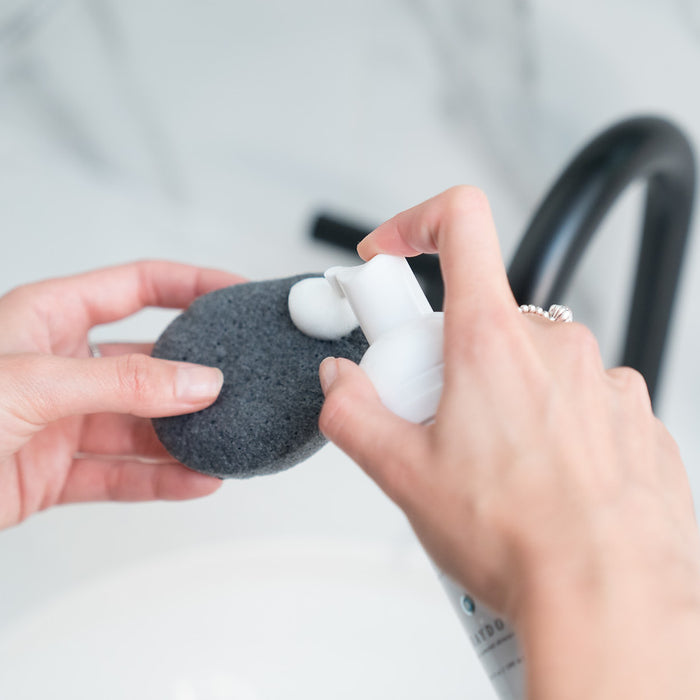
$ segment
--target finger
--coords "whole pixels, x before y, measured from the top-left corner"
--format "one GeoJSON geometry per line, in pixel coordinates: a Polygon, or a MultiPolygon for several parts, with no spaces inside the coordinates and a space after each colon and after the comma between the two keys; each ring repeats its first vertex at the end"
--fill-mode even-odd
{"type": "Polygon", "coordinates": [[[138,501],[161,500],[182,500],[200,497],[215,492],[221,485],[222,481],[214,477],[195,472],[176,462],[161,464],[151,464],[130,460],[108,460],[89,458],[74,460],[58,503],[97,501],[138,501]]]}
{"type": "Polygon", "coordinates": [[[112,342],[106,343],[95,344],[99,352],[99,357],[112,357],[126,354],[135,353],[147,355],[151,356],[153,349],[154,343],[136,342],[112,342]]]}
{"type": "Polygon", "coordinates": [[[164,261],[142,261],[84,273],[66,278],[49,280],[26,286],[22,290],[32,304],[40,306],[39,313],[48,314],[51,309],[60,309],[62,316],[86,330],[95,325],[111,322],[124,318],[147,306],[174,308],[185,308],[198,296],[220,288],[242,282],[243,278],[223,271],[164,261]]]}
{"type": "Polygon", "coordinates": [[[357,250],[365,260],[379,253],[407,256],[422,253],[439,253],[445,286],[445,311],[465,306],[478,315],[487,316],[506,308],[510,311],[515,303],[507,278],[489,205],[483,193],[476,188],[462,186],[451,189],[413,208],[399,214],[380,226],[363,240],[357,250]]]}
{"type": "Polygon", "coordinates": [[[416,465],[421,465],[420,456],[425,450],[424,428],[399,418],[385,407],[364,372],[351,361],[339,358],[328,358],[321,364],[320,373],[321,383],[326,397],[319,420],[319,425],[322,433],[361,466],[376,483],[395,501],[400,504],[408,501],[416,488],[417,478],[416,465]]]}
{"type": "Polygon", "coordinates": [[[78,451],[85,453],[105,456],[114,455],[136,455],[147,458],[173,461],[171,457],[158,438],[150,420],[132,415],[111,413],[98,413],[85,416],[78,451]]]}
{"type": "Polygon", "coordinates": [[[27,354],[0,357],[0,374],[2,378],[3,390],[0,401],[11,414],[38,428],[54,420],[73,415],[107,412],[126,413],[147,417],[175,415],[200,410],[215,401],[223,383],[223,375],[219,369],[184,363],[161,360],[138,354],[128,354],[115,357],[79,359],[49,355],[27,354]]]}

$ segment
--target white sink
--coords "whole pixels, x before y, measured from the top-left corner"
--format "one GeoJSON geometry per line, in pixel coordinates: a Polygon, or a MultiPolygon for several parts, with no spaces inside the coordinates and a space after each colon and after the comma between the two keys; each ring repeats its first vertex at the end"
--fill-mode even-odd
{"type": "Polygon", "coordinates": [[[0,697],[16,700],[40,698],[159,700],[240,700],[380,698],[424,699],[491,698],[496,697],[424,556],[323,540],[278,540],[237,542],[186,550],[168,558],[124,570],[71,591],[22,618],[0,634],[0,697]]]}

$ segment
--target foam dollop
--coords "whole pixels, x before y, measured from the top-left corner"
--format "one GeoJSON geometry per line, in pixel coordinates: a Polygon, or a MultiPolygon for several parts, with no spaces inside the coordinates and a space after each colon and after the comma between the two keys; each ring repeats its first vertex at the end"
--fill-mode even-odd
{"type": "Polygon", "coordinates": [[[313,338],[324,340],[335,340],[346,336],[358,326],[358,321],[351,308],[346,298],[338,294],[324,277],[312,277],[300,281],[293,285],[289,293],[288,304],[290,316],[295,326],[303,333],[313,338]]]}

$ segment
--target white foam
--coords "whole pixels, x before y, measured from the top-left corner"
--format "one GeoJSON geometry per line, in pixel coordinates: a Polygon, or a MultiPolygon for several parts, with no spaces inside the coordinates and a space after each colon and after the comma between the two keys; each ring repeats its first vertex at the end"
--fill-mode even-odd
{"type": "Polygon", "coordinates": [[[294,325],[302,332],[309,336],[324,340],[336,340],[348,334],[359,325],[357,320],[347,300],[336,292],[324,277],[304,279],[293,285],[290,291],[288,300],[289,312],[294,325]]]}

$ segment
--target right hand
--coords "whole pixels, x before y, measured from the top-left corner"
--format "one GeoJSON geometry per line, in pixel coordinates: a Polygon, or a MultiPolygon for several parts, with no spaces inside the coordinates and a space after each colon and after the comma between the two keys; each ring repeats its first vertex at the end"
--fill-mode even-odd
{"type": "MultiPolygon", "coordinates": [[[[380,252],[403,256],[439,252],[445,285],[444,390],[434,424],[425,426],[408,423],[385,409],[363,371],[347,360],[329,359],[322,364],[321,377],[326,399],[319,423],[324,434],[357,461],[405,512],[421,541],[439,566],[474,595],[515,622],[531,663],[555,664],[567,638],[595,625],[619,644],[632,633],[632,649],[640,635],[656,636],[670,644],[669,632],[684,614],[695,649],[700,641],[700,544],[689,486],[677,446],[653,412],[643,378],[629,367],[605,370],[593,335],[582,324],[562,324],[519,313],[509,286],[489,208],[484,196],[474,188],[458,187],[398,215],[376,229],[357,248],[365,260],[380,252]],[[545,643],[552,653],[541,655],[536,650],[545,643]],[[665,615],[651,609],[658,603],[665,615]]],[[[598,664],[602,670],[615,656],[601,659],[594,642],[591,655],[581,652],[581,663],[598,664]]],[[[560,686],[550,697],[573,697],[560,686]]],[[[636,646],[640,663],[644,663],[646,650],[636,646]]]]}

